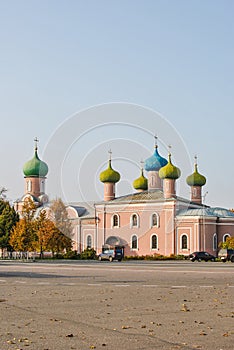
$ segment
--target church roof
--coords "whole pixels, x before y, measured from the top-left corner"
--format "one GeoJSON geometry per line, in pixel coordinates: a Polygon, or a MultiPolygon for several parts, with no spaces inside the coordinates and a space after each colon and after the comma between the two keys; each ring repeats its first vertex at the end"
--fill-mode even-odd
{"type": "Polygon", "coordinates": [[[223,208],[216,207],[212,208],[206,207],[202,207],[204,208],[185,209],[182,210],[177,213],[177,216],[183,216],[210,217],[229,218],[233,218],[234,220],[234,212],[231,212],[230,210],[223,208]]]}

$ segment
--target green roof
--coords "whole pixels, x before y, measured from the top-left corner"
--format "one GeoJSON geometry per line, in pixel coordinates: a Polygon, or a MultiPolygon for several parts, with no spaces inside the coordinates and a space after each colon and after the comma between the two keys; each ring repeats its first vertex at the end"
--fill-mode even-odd
{"type": "Polygon", "coordinates": [[[180,169],[173,165],[171,161],[171,154],[169,154],[168,159],[168,161],[167,165],[166,165],[159,170],[159,174],[160,178],[165,179],[178,179],[180,177],[181,173],[180,169]]]}
{"type": "Polygon", "coordinates": [[[100,181],[104,183],[106,182],[115,183],[119,181],[120,179],[120,175],[117,171],[113,170],[111,164],[111,160],[109,160],[108,167],[107,169],[100,173],[100,181]]]}
{"type": "Polygon", "coordinates": [[[37,148],[35,148],[35,150],[34,157],[30,160],[24,164],[23,171],[25,176],[28,177],[44,177],[46,176],[48,172],[48,168],[47,164],[39,159],[37,152],[37,148]]]}
{"type": "Polygon", "coordinates": [[[204,186],[206,182],[206,178],[202,175],[198,173],[197,164],[195,164],[195,169],[193,174],[187,177],[186,181],[189,186],[204,186]]]}
{"type": "Polygon", "coordinates": [[[143,168],[141,171],[141,176],[133,181],[133,187],[137,190],[147,190],[148,188],[148,182],[147,177],[146,179],[143,173],[143,168]]]}

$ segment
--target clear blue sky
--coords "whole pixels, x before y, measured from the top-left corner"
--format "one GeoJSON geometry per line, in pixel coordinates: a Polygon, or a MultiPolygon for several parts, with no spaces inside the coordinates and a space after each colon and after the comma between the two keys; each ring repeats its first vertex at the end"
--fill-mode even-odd
{"type": "MultiPolygon", "coordinates": [[[[33,140],[36,135],[39,139],[40,155],[46,162],[46,149],[59,125],[66,124],[70,116],[94,105],[112,102],[125,102],[145,106],[161,113],[181,137],[190,156],[198,155],[200,172],[208,177],[204,192],[208,191],[206,203],[215,206],[234,207],[233,117],[234,105],[234,23],[233,19],[234,5],[233,0],[151,0],[104,0],[66,1],[0,0],[0,70],[1,166],[0,185],[9,188],[8,197],[14,200],[23,194],[24,188],[22,165],[33,155],[33,140]]],[[[67,166],[63,180],[67,187],[65,195],[66,200],[82,200],[77,185],[70,180],[71,173],[77,174],[77,162],[88,154],[95,154],[87,181],[82,188],[83,193],[94,171],[93,181],[98,181],[97,173],[107,156],[107,147],[113,147],[113,156],[118,157],[119,142],[115,149],[109,139],[128,138],[121,128],[118,136],[118,129],[103,132],[104,148],[97,153],[93,144],[89,150],[89,143],[78,148],[67,166]]],[[[134,163],[153,151],[153,139],[146,135],[140,141],[131,130],[131,145],[136,144],[137,154],[132,153],[134,163]],[[139,142],[146,150],[140,154],[139,142]]],[[[47,191],[52,198],[61,195],[60,189],[53,186],[53,165],[50,157],[47,191]]],[[[188,173],[183,173],[183,166],[176,161],[176,165],[180,167],[184,177],[179,180],[181,195],[189,197],[189,188],[184,182],[188,173]]],[[[146,118],[145,122],[147,130],[160,135],[160,126],[151,122],[148,126],[146,118]]],[[[139,174],[129,171],[129,179],[125,165],[123,177],[130,182],[139,174]]],[[[115,117],[110,114],[110,122],[115,122],[115,117]]],[[[166,150],[161,146],[161,153],[166,156],[166,150]]],[[[165,140],[161,142],[173,144],[173,140],[165,140]]],[[[94,142],[97,135],[89,135],[94,142]]],[[[93,193],[94,200],[100,195],[93,193]]],[[[57,151],[63,145],[62,139],[57,151]]]]}

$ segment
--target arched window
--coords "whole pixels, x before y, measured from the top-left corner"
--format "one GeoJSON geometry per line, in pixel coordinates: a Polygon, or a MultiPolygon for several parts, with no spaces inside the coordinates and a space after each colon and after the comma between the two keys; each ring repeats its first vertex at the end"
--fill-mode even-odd
{"type": "Polygon", "coordinates": [[[217,250],[217,235],[218,234],[214,233],[213,238],[213,249],[214,251],[217,250]]]}
{"type": "Polygon", "coordinates": [[[151,227],[159,227],[159,218],[158,214],[154,213],[153,213],[151,217],[151,227]]]}
{"type": "Polygon", "coordinates": [[[151,236],[151,249],[158,249],[158,238],[156,234],[155,234],[151,236]]]}
{"type": "Polygon", "coordinates": [[[119,216],[116,214],[115,213],[112,217],[112,227],[119,227],[119,216]]]}
{"type": "Polygon", "coordinates": [[[226,242],[227,238],[231,237],[230,236],[229,232],[228,234],[227,232],[223,237],[223,242],[226,242]]]}
{"type": "Polygon", "coordinates": [[[187,235],[183,234],[185,235],[182,235],[181,240],[181,248],[184,249],[188,249],[188,239],[187,235]]]}
{"type": "Polygon", "coordinates": [[[133,249],[137,249],[138,247],[138,239],[136,235],[133,235],[131,241],[131,248],[133,249]]]}
{"type": "Polygon", "coordinates": [[[31,192],[32,188],[32,182],[33,181],[29,180],[27,182],[27,192],[31,192]]]}
{"type": "Polygon", "coordinates": [[[87,248],[91,248],[92,246],[92,237],[93,236],[89,235],[87,237],[87,248]]]}
{"type": "Polygon", "coordinates": [[[131,227],[139,227],[139,219],[137,214],[133,214],[131,217],[131,222],[130,223],[131,227]]]}

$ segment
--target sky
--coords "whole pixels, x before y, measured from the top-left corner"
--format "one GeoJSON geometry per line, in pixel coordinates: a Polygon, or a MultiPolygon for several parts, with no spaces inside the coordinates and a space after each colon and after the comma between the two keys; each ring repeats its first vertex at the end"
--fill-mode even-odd
{"type": "Polygon", "coordinates": [[[117,186],[117,194],[122,195],[133,191],[131,182],[139,176],[140,163],[154,152],[154,135],[158,136],[159,153],[166,158],[171,144],[172,161],[181,169],[182,175],[177,182],[177,194],[189,199],[190,191],[185,178],[193,172],[193,157],[197,154],[199,171],[208,178],[203,190],[205,205],[234,208],[233,114],[234,108],[234,24],[233,20],[234,4],[233,0],[98,0],[75,1],[71,0],[20,0],[0,0],[0,110],[1,132],[0,144],[1,162],[0,185],[8,188],[8,197],[12,202],[24,194],[23,164],[33,157],[34,137],[39,139],[39,155],[49,166],[46,191],[52,199],[61,196],[67,203],[103,199],[103,186],[99,181],[99,173],[105,168],[111,148],[113,167],[121,173],[121,180],[117,186]]]}

